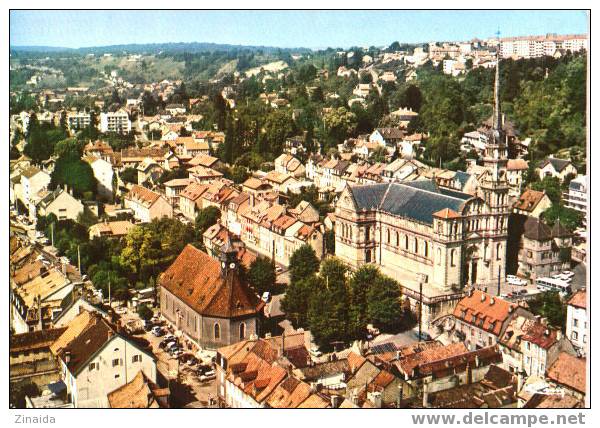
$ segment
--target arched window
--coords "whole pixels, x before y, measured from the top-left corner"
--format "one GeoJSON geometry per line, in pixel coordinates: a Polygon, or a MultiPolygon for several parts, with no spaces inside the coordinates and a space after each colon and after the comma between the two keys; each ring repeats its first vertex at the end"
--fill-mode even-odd
{"type": "Polygon", "coordinates": [[[405,249],[408,250],[409,248],[409,239],[408,235],[405,235],[405,249]]]}
{"type": "Polygon", "coordinates": [[[450,262],[451,266],[455,266],[455,251],[453,248],[450,253],[450,262]]]}
{"type": "Polygon", "coordinates": [[[438,265],[441,265],[441,258],[442,260],[441,250],[439,247],[437,250],[437,261],[438,265]]]}
{"type": "Polygon", "coordinates": [[[427,257],[428,257],[428,245],[427,241],[424,241],[424,256],[427,257]]]}
{"type": "Polygon", "coordinates": [[[214,339],[216,340],[220,340],[220,325],[219,323],[215,323],[214,326],[214,339]]]}
{"type": "Polygon", "coordinates": [[[399,232],[396,232],[396,247],[399,247],[400,245],[400,236],[399,232]]]}
{"type": "Polygon", "coordinates": [[[418,249],[419,245],[418,244],[418,240],[415,236],[414,241],[414,250],[415,254],[418,254],[418,249]]]}
{"type": "Polygon", "coordinates": [[[244,340],[246,335],[246,326],[245,322],[241,322],[239,326],[239,338],[240,340],[244,340]]]}
{"type": "Polygon", "coordinates": [[[390,231],[388,228],[386,231],[387,242],[389,245],[390,241],[390,231]]]}
{"type": "Polygon", "coordinates": [[[501,250],[502,246],[501,243],[498,243],[496,247],[496,252],[497,260],[500,260],[501,258],[501,250]]]}

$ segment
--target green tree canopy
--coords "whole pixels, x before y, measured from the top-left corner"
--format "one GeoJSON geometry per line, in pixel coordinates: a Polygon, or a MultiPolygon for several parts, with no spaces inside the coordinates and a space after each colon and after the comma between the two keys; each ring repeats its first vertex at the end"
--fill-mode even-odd
{"type": "Polygon", "coordinates": [[[260,296],[266,291],[272,292],[275,286],[276,276],[275,269],[272,261],[265,257],[259,255],[251,264],[247,275],[249,283],[260,296]]]}

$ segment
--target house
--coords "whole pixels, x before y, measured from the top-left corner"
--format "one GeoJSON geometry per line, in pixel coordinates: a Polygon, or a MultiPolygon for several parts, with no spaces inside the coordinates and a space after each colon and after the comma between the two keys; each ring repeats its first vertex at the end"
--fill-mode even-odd
{"type": "Polygon", "coordinates": [[[379,143],[388,147],[394,147],[403,140],[404,135],[404,131],[402,129],[395,127],[388,127],[384,128],[377,128],[370,134],[369,139],[370,142],[375,142],[379,143]]]}
{"type": "Polygon", "coordinates": [[[200,198],[203,193],[208,189],[208,185],[195,182],[190,182],[179,194],[179,208],[185,217],[191,220],[195,220],[197,214],[200,209],[202,209],[202,202],[200,198]]]}
{"type": "Polygon", "coordinates": [[[68,112],[66,120],[67,120],[67,125],[72,134],[76,131],[84,129],[90,126],[91,122],[91,116],[89,113],[81,112],[68,112]]]}
{"type": "Polygon", "coordinates": [[[90,241],[96,237],[117,238],[121,238],[127,235],[131,229],[135,227],[133,223],[129,221],[124,220],[122,221],[107,221],[98,223],[89,227],[89,233],[90,241]]]}
{"type": "Polygon", "coordinates": [[[580,355],[586,356],[588,353],[588,339],[589,335],[588,326],[587,303],[587,294],[585,289],[580,289],[573,294],[567,303],[566,335],[580,355]]]}
{"type": "Polygon", "coordinates": [[[184,105],[182,104],[169,104],[165,106],[165,110],[170,114],[173,116],[181,115],[186,113],[186,109],[184,105]]]}
{"type": "Polygon", "coordinates": [[[124,197],[124,202],[125,208],[129,208],[133,211],[133,215],[136,220],[143,223],[149,222],[156,218],[166,217],[171,218],[173,215],[173,209],[165,197],[144,187],[135,184],[128,193],[124,197]]]}
{"type": "Polygon", "coordinates": [[[98,183],[98,195],[105,200],[109,202],[113,201],[113,181],[114,173],[112,165],[109,160],[91,155],[87,155],[82,159],[91,165],[94,176],[98,183]]]}
{"type": "Polygon", "coordinates": [[[194,181],[198,183],[210,183],[223,177],[223,173],[220,172],[211,168],[200,165],[198,165],[188,169],[187,171],[189,174],[189,180],[194,181]]]}
{"type": "Polygon", "coordinates": [[[110,163],[114,155],[114,152],[112,148],[109,144],[102,140],[96,140],[96,141],[88,143],[84,148],[83,152],[84,156],[89,156],[102,159],[110,163]]]}
{"type": "Polygon", "coordinates": [[[51,178],[49,174],[34,166],[32,166],[21,172],[20,179],[20,191],[15,196],[22,202],[25,207],[29,207],[33,197],[39,193],[42,190],[48,187],[51,178]]]}
{"type": "Polygon", "coordinates": [[[550,176],[559,178],[562,183],[568,176],[577,176],[577,170],[570,160],[556,158],[551,155],[548,158],[540,162],[537,167],[536,170],[539,176],[540,180],[542,180],[546,177],[550,176]]]}
{"type": "Polygon", "coordinates": [[[116,389],[108,394],[108,402],[110,408],[146,409],[151,408],[169,408],[169,399],[170,393],[169,388],[159,388],[156,383],[152,381],[140,370],[130,382],[116,389]]]}
{"type": "Polygon", "coordinates": [[[217,158],[212,156],[203,154],[200,154],[193,157],[187,164],[191,167],[202,166],[206,168],[210,168],[216,170],[223,166],[222,162],[217,158]]]}
{"type": "Polygon", "coordinates": [[[79,316],[82,312],[86,311],[90,313],[96,313],[103,317],[108,317],[108,313],[103,310],[98,306],[91,303],[83,296],[76,292],[74,292],[67,297],[63,302],[62,307],[62,311],[52,319],[53,328],[67,328],[75,318],[79,316]]]}
{"type": "Polygon", "coordinates": [[[191,341],[200,347],[214,349],[244,340],[259,332],[259,315],[264,304],[253,292],[243,278],[239,275],[237,253],[230,245],[226,245],[221,249],[220,260],[215,260],[205,253],[188,244],[169,268],[159,277],[161,314],[173,327],[180,331],[191,341]]]}
{"type": "Polygon", "coordinates": [[[567,353],[562,352],[548,370],[546,376],[550,382],[560,388],[564,389],[565,393],[579,399],[585,399],[586,393],[586,378],[587,366],[585,358],[578,358],[567,353]]]}
{"type": "Polygon", "coordinates": [[[523,176],[528,169],[528,161],[521,159],[509,159],[507,163],[507,167],[506,174],[508,184],[510,188],[509,195],[512,197],[517,197],[521,194],[522,190],[523,176]]]}
{"type": "Polygon", "coordinates": [[[305,176],[305,168],[301,162],[298,159],[291,155],[284,153],[275,159],[274,163],[275,171],[282,174],[286,174],[291,175],[296,178],[300,178],[305,176]]]}
{"type": "Polygon", "coordinates": [[[479,290],[471,290],[464,298],[460,300],[453,311],[452,316],[455,322],[454,326],[454,330],[458,337],[463,340],[466,346],[469,350],[473,350],[496,345],[503,331],[511,318],[513,313],[517,306],[510,302],[495,296],[486,293],[479,290]]]}
{"type": "Polygon", "coordinates": [[[66,388],[68,398],[75,408],[109,408],[108,394],[129,383],[141,371],[153,384],[157,381],[156,360],[152,353],[142,347],[98,314],[84,311],[72,321],[67,329],[51,347],[52,354],[58,359],[61,371],[61,378],[66,388]]]}
{"type": "Polygon", "coordinates": [[[170,203],[174,208],[179,208],[180,193],[190,184],[191,180],[188,178],[177,178],[165,182],[163,185],[165,189],[165,195],[170,203]]]}
{"type": "Polygon", "coordinates": [[[513,210],[515,214],[520,214],[531,217],[540,218],[542,213],[552,206],[552,202],[545,192],[527,188],[513,205],[513,210]]]}
{"type": "Polygon", "coordinates": [[[75,198],[65,189],[59,187],[53,191],[42,190],[32,199],[29,212],[30,218],[35,219],[37,215],[42,216],[46,216],[50,214],[54,214],[58,220],[71,220],[76,221],[79,215],[83,213],[84,209],[82,202],[75,198]]]}
{"type": "Polygon", "coordinates": [[[570,260],[571,234],[557,221],[553,227],[551,228],[538,218],[532,217],[528,217],[525,221],[523,228],[518,258],[518,273],[532,279],[549,276],[564,269],[570,268],[570,260]]]}
{"type": "Polygon", "coordinates": [[[66,327],[34,331],[17,334],[11,334],[9,338],[9,368],[10,384],[35,384],[39,389],[50,383],[57,382],[60,378],[59,369],[50,351],[50,347],[58,337],[64,333],[66,327]]]}
{"type": "Polygon", "coordinates": [[[292,175],[278,172],[274,170],[269,172],[261,179],[266,183],[270,185],[275,191],[282,193],[287,193],[291,186],[292,186],[298,182],[292,175]]]}
{"type": "Polygon", "coordinates": [[[522,308],[517,308],[513,316],[501,333],[499,343],[503,358],[502,366],[511,373],[522,376],[543,378],[547,369],[553,364],[561,351],[575,355],[574,348],[566,338],[562,335],[562,331],[548,325],[547,320],[534,315],[522,308]]]}
{"type": "Polygon", "coordinates": [[[587,219],[588,197],[588,192],[587,175],[579,175],[570,181],[568,191],[563,196],[564,201],[566,206],[580,212],[584,213],[587,219]]]}
{"type": "Polygon", "coordinates": [[[137,174],[138,184],[142,184],[146,182],[156,183],[164,171],[163,167],[153,159],[148,157],[141,162],[136,166],[137,174]]]}

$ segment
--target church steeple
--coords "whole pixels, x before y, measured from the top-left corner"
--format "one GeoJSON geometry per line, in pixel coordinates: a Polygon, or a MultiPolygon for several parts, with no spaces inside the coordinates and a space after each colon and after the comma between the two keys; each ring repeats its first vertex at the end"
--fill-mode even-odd
{"type": "MultiPolygon", "coordinates": [[[[492,122],[492,126],[495,136],[499,136],[502,130],[503,125],[502,122],[502,117],[500,101],[500,74],[499,70],[500,62],[500,45],[498,45],[496,56],[496,68],[495,72],[494,95],[494,108],[492,122]]],[[[499,32],[496,34],[499,35],[499,32]]]]}

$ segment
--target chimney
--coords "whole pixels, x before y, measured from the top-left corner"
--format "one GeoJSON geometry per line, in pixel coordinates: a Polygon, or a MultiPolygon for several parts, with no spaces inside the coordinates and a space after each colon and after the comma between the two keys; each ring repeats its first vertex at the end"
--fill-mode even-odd
{"type": "Polygon", "coordinates": [[[484,302],[486,298],[486,296],[483,292],[481,295],[481,302],[484,302]]]}
{"type": "Polygon", "coordinates": [[[377,391],[372,391],[374,392],[368,392],[367,395],[368,399],[372,404],[375,408],[382,408],[383,403],[382,400],[382,396],[381,392],[377,391]]]}
{"type": "Polygon", "coordinates": [[[494,297],[491,297],[490,300],[490,305],[492,305],[496,302],[495,301],[494,297]]]}
{"type": "Polygon", "coordinates": [[[39,294],[37,298],[38,314],[38,326],[40,331],[43,330],[43,321],[42,314],[41,301],[41,297],[39,294]]]}
{"type": "Polygon", "coordinates": [[[70,351],[66,351],[64,355],[64,360],[65,364],[69,365],[71,358],[71,353],[70,351]]]}
{"type": "Polygon", "coordinates": [[[556,332],[556,337],[557,341],[558,341],[562,340],[563,334],[562,335],[562,331],[561,329],[557,329],[556,332]]]}

